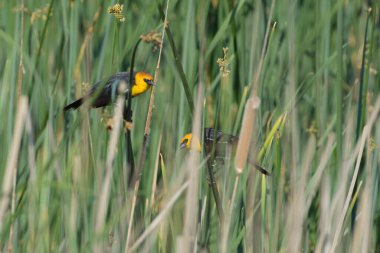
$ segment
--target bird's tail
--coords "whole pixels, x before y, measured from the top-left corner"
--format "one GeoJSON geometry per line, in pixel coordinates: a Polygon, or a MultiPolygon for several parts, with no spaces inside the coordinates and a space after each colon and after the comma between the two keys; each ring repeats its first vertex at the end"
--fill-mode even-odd
{"type": "Polygon", "coordinates": [[[259,164],[255,163],[254,166],[258,171],[265,175],[270,176],[271,174],[271,173],[261,166],[259,164]]]}
{"type": "Polygon", "coordinates": [[[258,171],[267,176],[270,176],[271,174],[270,172],[256,162],[252,161],[249,159],[248,158],[248,163],[249,163],[255,167],[258,171]]]}
{"type": "Polygon", "coordinates": [[[83,104],[84,100],[83,102],[83,98],[79,98],[81,99],[76,100],[73,102],[65,106],[63,110],[66,111],[70,110],[71,109],[76,109],[83,104]]]}

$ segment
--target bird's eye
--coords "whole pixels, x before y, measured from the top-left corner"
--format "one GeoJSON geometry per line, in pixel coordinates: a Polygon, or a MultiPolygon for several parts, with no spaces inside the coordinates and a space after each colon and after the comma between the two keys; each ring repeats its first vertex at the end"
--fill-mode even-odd
{"type": "Polygon", "coordinates": [[[188,139],[184,139],[186,140],[183,140],[182,144],[187,144],[188,143],[188,139]]]}
{"type": "Polygon", "coordinates": [[[147,78],[145,78],[143,79],[145,83],[151,86],[154,86],[154,82],[153,79],[147,78]]]}

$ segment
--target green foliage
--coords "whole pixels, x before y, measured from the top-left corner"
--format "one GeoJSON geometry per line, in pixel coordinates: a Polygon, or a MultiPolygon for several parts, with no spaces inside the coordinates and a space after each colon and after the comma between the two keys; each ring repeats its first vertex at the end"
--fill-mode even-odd
{"type": "MultiPolygon", "coordinates": [[[[270,20],[271,1],[238,0],[170,1],[167,16],[170,35],[165,33],[146,154],[138,194],[134,196],[133,185],[129,185],[130,170],[125,154],[126,146],[123,129],[119,131],[106,206],[98,206],[107,178],[106,168],[111,131],[107,130],[106,124],[114,112],[114,105],[104,110],[83,108],[63,113],[63,106],[82,95],[90,84],[118,71],[128,71],[133,49],[140,36],[152,31],[162,33],[164,26],[160,7],[165,13],[166,1],[124,1],[121,15],[108,14],[109,1],[18,0],[0,2],[0,128],[0,251],[27,252],[126,252],[127,245],[137,251],[160,252],[180,252],[192,244],[212,252],[293,252],[313,252],[332,246],[337,235],[336,253],[354,250],[368,242],[368,251],[374,252],[380,248],[379,173],[380,121],[377,113],[380,82],[380,6],[378,2],[349,1],[276,1],[270,20]],[[198,209],[188,206],[186,199],[189,151],[178,149],[180,138],[191,130],[195,115],[191,107],[202,106],[201,128],[214,126],[227,133],[239,135],[245,106],[257,74],[260,73],[257,95],[262,101],[255,115],[254,134],[248,161],[255,159],[272,174],[265,178],[248,162],[234,189],[236,175],[234,159],[214,168],[226,221],[219,223],[214,197],[208,185],[207,164],[203,156],[195,169],[199,169],[198,209]],[[16,181],[6,181],[17,129],[16,117],[22,96],[27,97],[28,110],[25,114],[16,160],[16,181]],[[359,175],[353,193],[349,194],[358,151],[353,148],[359,143],[368,124],[370,128],[363,155],[358,163],[359,175]],[[197,215],[196,238],[184,238],[186,211],[197,215]],[[270,30],[261,72],[257,73],[268,21],[270,30]],[[105,223],[97,229],[97,217],[101,208],[105,208],[105,223]],[[203,97],[202,102],[196,94],[200,86],[203,97]],[[354,214],[359,214],[355,224],[351,224],[354,214]],[[11,184],[11,191],[4,191],[7,184],[11,184]],[[323,153],[328,147],[332,150],[329,154],[323,153]],[[2,214],[1,203],[7,203],[2,214]],[[343,217],[341,229],[338,221],[343,217]],[[356,203],[359,212],[353,211],[356,203]]],[[[135,162],[141,153],[150,96],[148,92],[132,100],[133,121],[132,148],[135,162]]],[[[141,42],[134,63],[134,69],[155,74],[159,52],[157,45],[141,42]]]]}

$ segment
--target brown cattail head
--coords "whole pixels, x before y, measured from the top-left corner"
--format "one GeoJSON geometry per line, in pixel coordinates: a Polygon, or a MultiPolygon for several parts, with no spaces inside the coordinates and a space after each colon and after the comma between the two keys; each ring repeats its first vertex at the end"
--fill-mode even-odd
{"type": "Polygon", "coordinates": [[[260,103],[260,99],[257,97],[252,97],[254,98],[249,98],[246,104],[243,119],[242,125],[239,138],[235,162],[236,170],[238,174],[242,173],[244,167],[246,163],[247,159],[253,132],[254,128],[255,110],[259,107],[260,103]]]}

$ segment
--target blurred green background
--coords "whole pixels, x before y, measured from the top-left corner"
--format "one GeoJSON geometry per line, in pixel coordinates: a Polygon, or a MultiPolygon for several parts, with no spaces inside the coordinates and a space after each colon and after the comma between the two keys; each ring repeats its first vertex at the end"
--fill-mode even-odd
{"type": "MultiPolygon", "coordinates": [[[[105,109],[83,109],[62,113],[64,105],[81,96],[89,85],[118,71],[129,71],[133,49],[140,36],[153,31],[162,34],[163,28],[159,8],[165,11],[167,1],[122,1],[124,23],[106,11],[115,1],[13,0],[0,2],[0,153],[1,203],[5,203],[5,209],[0,209],[0,252],[128,252],[144,231],[149,233],[134,251],[159,252],[179,252],[188,243],[203,252],[329,252],[378,252],[380,248],[379,162],[380,124],[377,114],[377,101],[380,89],[380,31],[379,2],[354,0],[287,1],[245,0],[170,0],[167,12],[168,25],[177,50],[173,52],[165,32],[146,155],[135,210],[132,206],[134,194],[128,183],[129,168],[125,154],[126,147],[123,129],[119,133],[108,199],[105,206],[105,223],[99,228],[96,223],[100,208],[97,204],[106,181],[106,163],[111,132],[105,126],[113,114],[113,105],[105,109]],[[193,118],[176,62],[177,57],[184,71],[194,101],[202,106],[201,127],[216,127],[227,133],[239,136],[245,103],[250,95],[257,77],[257,95],[262,102],[255,116],[254,140],[249,155],[252,161],[260,151],[259,163],[273,174],[269,177],[261,176],[251,165],[247,165],[239,180],[235,202],[231,204],[235,174],[233,163],[216,168],[224,172],[216,173],[224,209],[233,208],[226,222],[229,226],[227,243],[223,239],[224,227],[218,223],[217,213],[208,185],[206,166],[201,164],[198,188],[199,211],[186,204],[186,194],[182,194],[171,207],[169,201],[187,179],[185,162],[189,152],[178,149],[181,137],[192,130],[193,118]],[[22,96],[27,96],[26,127],[22,134],[17,157],[15,181],[7,181],[6,172],[11,156],[19,102],[22,96]],[[358,153],[354,146],[360,142],[364,126],[370,122],[373,115],[363,156],[358,159],[358,178],[351,199],[350,186],[358,153]],[[199,213],[202,220],[196,223],[196,239],[183,237],[185,212],[199,213]],[[226,63],[223,76],[219,58],[226,63]],[[12,184],[12,192],[5,191],[7,182],[12,184]],[[338,248],[331,249],[336,234],[338,248]],[[202,99],[197,96],[197,87],[201,87],[202,99]],[[152,221],[160,221],[150,232],[152,221]],[[268,36],[265,48],[265,35],[268,27],[268,36]],[[274,123],[283,119],[280,127],[274,123]],[[128,239],[128,227],[133,225],[128,239]]],[[[133,99],[132,146],[136,162],[141,154],[150,95],[149,92],[133,99]]],[[[159,46],[143,42],[138,47],[134,69],[155,74],[159,53],[159,46]]]]}

